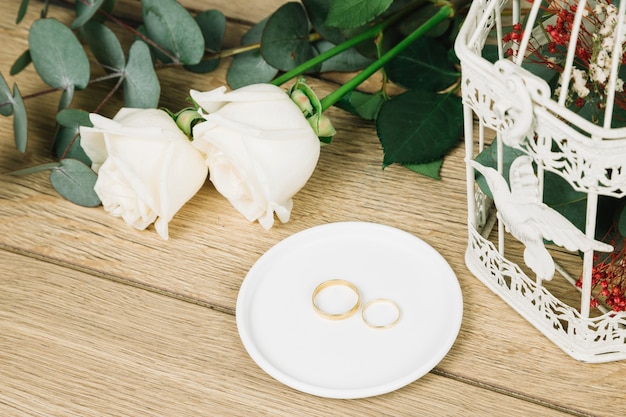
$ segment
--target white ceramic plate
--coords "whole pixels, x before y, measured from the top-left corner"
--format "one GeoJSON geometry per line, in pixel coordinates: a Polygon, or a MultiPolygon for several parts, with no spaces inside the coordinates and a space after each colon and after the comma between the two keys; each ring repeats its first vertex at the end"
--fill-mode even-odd
{"type": "Polygon", "coordinates": [[[266,372],[279,381],[297,390],[318,396],[334,398],[360,398],[382,394],[401,388],[426,374],[446,355],[457,337],[461,324],[463,307],[461,290],[455,274],[440,254],[422,240],[401,230],[373,223],[346,222],[321,225],[295,234],[278,243],[259,258],[250,270],[241,287],[236,304],[236,319],[241,340],[253,360],[266,372]],[[397,325],[389,329],[372,329],[363,323],[360,311],[345,320],[329,320],[318,315],[312,307],[312,293],[320,282],[337,278],[350,281],[359,288],[362,304],[374,298],[387,298],[397,302],[402,314],[397,325]]]}

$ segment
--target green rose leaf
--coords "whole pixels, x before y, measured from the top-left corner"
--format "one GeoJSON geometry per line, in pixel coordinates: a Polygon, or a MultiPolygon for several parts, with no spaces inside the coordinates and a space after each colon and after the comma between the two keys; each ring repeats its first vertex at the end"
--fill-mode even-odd
{"type": "Polygon", "coordinates": [[[54,88],[66,89],[71,86],[79,89],[85,88],[89,82],[90,72],[89,61],[81,44],[71,30],[57,20],[49,18],[36,20],[31,27],[29,34],[29,47],[32,60],[36,70],[44,82],[54,88]]]}
{"type": "MultiPolygon", "coordinates": [[[[234,89],[248,85],[258,83],[265,83],[271,81],[278,74],[278,69],[268,64],[257,49],[239,54],[233,60],[227,72],[227,83],[234,89]]],[[[242,45],[250,45],[260,42],[262,32],[267,22],[266,18],[251,28],[242,38],[242,45]]]]}
{"type": "Polygon", "coordinates": [[[11,67],[10,72],[12,76],[16,75],[29,65],[32,61],[31,55],[29,50],[27,50],[19,56],[11,67]]]}
{"type": "Polygon", "coordinates": [[[444,45],[429,38],[421,38],[414,42],[392,60],[385,67],[388,77],[394,82],[408,89],[412,88],[436,92],[443,90],[451,85],[460,77],[460,73],[454,69],[448,60],[448,50],[444,45]]]}
{"type": "MultiPolygon", "coordinates": [[[[204,47],[206,51],[215,52],[219,51],[221,48],[226,27],[226,19],[224,14],[218,10],[208,10],[197,15],[195,19],[202,33],[204,41],[204,47]]],[[[195,65],[191,65],[185,66],[186,69],[196,73],[205,73],[215,70],[219,64],[219,59],[204,60],[195,65]]]]}
{"type": "Polygon", "coordinates": [[[124,103],[126,107],[141,108],[155,108],[158,104],[160,93],[160,84],[153,66],[149,48],[143,41],[135,41],[131,47],[129,53],[128,63],[124,72],[124,103]]]}
{"type": "Polygon", "coordinates": [[[358,116],[367,120],[373,120],[375,119],[382,104],[384,103],[385,99],[381,91],[374,94],[365,93],[355,90],[353,90],[341,98],[335,105],[358,116]]]}
{"type": "Polygon", "coordinates": [[[13,96],[9,87],[4,77],[0,73],[0,115],[9,116],[13,114],[13,96]]]}
{"type": "Polygon", "coordinates": [[[76,2],[75,8],[77,17],[72,23],[70,27],[73,29],[77,29],[87,23],[94,15],[103,4],[104,0],[81,0],[76,2]]]}
{"type": "Polygon", "coordinates": [[[23,100],[17,85],[14,83],[13,94],[13,114],[14,138],[17,149],[21,152],[25,152],[27,144],[27,115],[23,100]]]}
{"type": "Polygon", "coordinates": [[[619,231],[622,236],[626,236],[626,207],[623,207],[619,215],[618,223],[618,227],[619,231]]]}
{"type": "Polygon", "coordinates": [[[404,164],[403,166],[412,171],[426,176],[437,180],[441,179],[440,175],[439,173],[443,163],[443,158],[435,161],[427,163],[421,164],[404,164]]]}
{"type": "Polygon", "coordinates": [[[376,128],[384,151],[383,168],[393,163],[410,164],[428,163],[441,158],[458,142],[462,132],[462,104],[460,98],[451,94],[441,95],[433,93],[415,90],[410,90],[389,100],[382,105],[376,120],[376,128]]]}
{"type": "Polygon", "coordinates": [[[387,10],[393,2],[393,0],[342,0],[342,1],[332,1],[328,14],[326,24],[330,26],[341,28],[355,28],[364,25],[387,10]]]}
{"type": "Polygon", "coordinates": [[[174,0],[142,0],[142,11],[146,32],[149,38],[169,51],[180,63],[191,65],[199,63],[204,54],[204,41],[202,33],[196,22],[186,9],[174,0]]]}
{"type": "Polygon", "coordinates": [[[84,163],[91,167],[91,161],[80,145],[79,130],[80,126],[93,126],[89,118],[89,113],[85,111],[77,109],[65,109],[58,113],[56,119],[59,125],[55,135],[53,148],[56,156],[60,158],[62,157],[76,159],[84,163]]]}
{"type": "Polygon", "coordinates": [[[80,161],[73,159],[64,159],[60,161],[60,166],[53,168],[50,174],[50,181],[55,190],[62,196],[68,200],[76,204],[87,207],[93,207],[99,205],[101,202],[94,189],[97,178],[97,174],[89,167],[80,161]]]}
{"type": "Polygon", "coordinates": [[[263,31],[261,41],[261,54],[270,65],[284,71],[288,71],[305,62],[315,56],[315,50],[309,41],[309,22],[305,11],[301,3],[289,2],[280,7],[275,13],[270,16],[263,31]]]}
{"type": "Polygon", "coordinates": [[[93,21],[90,21],[82,27],[81,31],[95,58],[107,72],[122,72],[126,64],[124,52],[119,41],[114,32],[101,23],[93,21]]]}

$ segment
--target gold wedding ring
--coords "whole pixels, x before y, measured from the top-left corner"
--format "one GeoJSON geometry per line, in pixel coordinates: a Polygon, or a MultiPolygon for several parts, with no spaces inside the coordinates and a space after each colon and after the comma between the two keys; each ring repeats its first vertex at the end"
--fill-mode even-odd
{"type": "Polygon", "coordinates": [[[368,302],[364,305],[361,314],[364,323],[368,326],[375,329],[387,329],[395,326],[399,322],[401,313],[397,303],[391,300],[384,298],[379,298],[368,302]],[[382,316],[377,318],[371,317],[368,318],[370,308],[377,306],[384,309],[382,316]]]}
{"type": "Polygon", "coordinates": [[[318,285],[313,292],[312,297],[312,305],[317,314],[327,319],[334,320],[340,320],[345,319],[353,315],[359,309],[361,301],[359,291],[355,285],[348,281],[340,279],[334,279],[325,281],[318,285]],[[320,307],[317,300],[319,295],[326,289],[330,287],[338,287],[345,287],[352,291],[356,296],[356,300],[353,306],[351,306],[348,310],[341,312],[333,312],[327,311],[320,307]]]}

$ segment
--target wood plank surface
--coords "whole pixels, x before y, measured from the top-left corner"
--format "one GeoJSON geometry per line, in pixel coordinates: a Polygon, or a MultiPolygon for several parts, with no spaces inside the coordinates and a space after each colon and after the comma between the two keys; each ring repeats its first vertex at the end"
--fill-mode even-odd
{"type": "MultiPolygon", "coordinates": [[[[395,166],[381,170],[382,151],[372,125],[335,108],[327,111],[338,131],[333,144],[323,147],[318,167],[306,187],[297,195],[291,221],[266,231],[256,223],[249,223],[208,183],[170,222],[170,241],[162,241],[153,229],[138,232],[98,208],[80,208],[56,195],[44,173],[19,178],[5,173],[47,161],[54,122],[46,112],[57,105],[58,93],[28,101],[30,144],[24,156],[14,149],[10,118],[0,118],[0,267],[2,272],[0,374],[8,389],[0,391],[0,406],[19,415],[86,415],[111,414],[179,415],[177,408],[192,416],[194,407],[209,416],[212,404],[229,415],[313,415],[312,409],[324,416],[341,409],[347,415],[554,415],[561,411],[576,415],[626,415],[626,362],[591,365],[577,362],[558,349],[468,272],[464,262],[466,230],[465,180],[462,145],[453,151],[443,165],[441,181],[434,181],[395,166]],[[434,371],[405,389],[377,398],[355,401],[331,401],[297,393],[276,382],[259,370],[240,345],[233,316],[237,294],[244,276],[260,255],[284,238],[312,226],[339,221],[368,221],[394,226],[418,236],[439,251],[450,264],[460,281],[464,299],[463,325],[454,347],[434,371]]],[[[14,22],[19,2],[1,0],[0,39],[5,40],[0,69],[10,85],[17,81],[24,96],[46,88],[30,67],[15,77],[8,76],[11,64],[27,47],[28,26],[38,15],[39,2],[32,2],[26,20],[17,27],[14,22]]],[[[174,109],[183,106],[189,88],[205,90],[224,85],[228,59],[215,72],[200,76],[169,69],[158,71],[162,84],[162,105],[174,109]]],[[[235,27],[230,43],[252,23],[274,10],[281,1],[250,3],[240,0],[212,2],[195,0],[182,3],[199,10],[214,8],[224,10],[235,27]]],[[[74,105],[89,110],[107,93],[104,85],[91,95],[78,94],[74,105]]],[[[129,19],[139,11],[139,1],[119,0],[119,6],[129,19]]],[[[63,21],[71,22],[71,9],[53,4],[49,14],[63,21]]],[[[335,88],[333,82],[311,79],[310,83],[321,97],[335,88]]],[[[122,104],[118,97],[102,110],[111,117],[122,104]]],[[[445,309],[446,294],[433,294],[445,309]]]]}
{"type": "Polygon", "coordinates": [[[300,393],[280,384],[261,371],[245,352],[237,334],[234,317],[214,310],[109,281],[23,256],[0,251],[0,382],[0,416],[56,415],[61,416],[262,416],[393,416],[426,415],[448,416],[489,414],[527,416],[547,414],[557,416],[565,413],[439,375],[430,374],[401,390],[377,397],[359,400],[331,400],[300,393]]]}

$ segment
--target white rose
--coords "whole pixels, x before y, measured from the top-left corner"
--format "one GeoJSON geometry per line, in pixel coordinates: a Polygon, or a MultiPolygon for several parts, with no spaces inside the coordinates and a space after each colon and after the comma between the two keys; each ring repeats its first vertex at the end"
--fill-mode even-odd
{"type": "Polygon", "coordinates": [[[112,120],[92,113],[90,119],[94,127],[80,127],[81,145],[92,161],[92,168],[99,173],[94,189],[102,201],[105,210],[114,216],[123,218],[125,222],[141,231],[154,222],[156,231],[164,239],[168,239],[168,224],[176,213],[200,188],[206,180],[208,170],[203,157],[180,130],[172,119],[165,111],[154,109],[140,109],[122,108],[112,120]]]}
{"type": "Polygon", "coordinates": [[[193,129],[193,144],[204,153],[212,181],[216,189],[230,201],[232,205],[250,221],[258,220],[265,229],[270,229],[274,222],[274,212],[283,223],[288,222],[293,204],[292,198],[306,183],[315,169],[320,153],[319,139],[297,105],[293,102],[285,91],[271,84],[255,84],[228,92],[223,87],[207,92],[191,91],[191,96],[204,111],[203,115],[206,121],[195,125],[193,129]]]}

